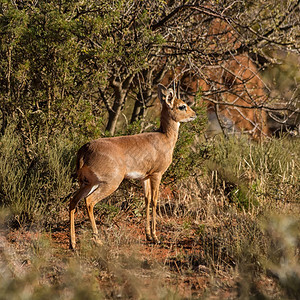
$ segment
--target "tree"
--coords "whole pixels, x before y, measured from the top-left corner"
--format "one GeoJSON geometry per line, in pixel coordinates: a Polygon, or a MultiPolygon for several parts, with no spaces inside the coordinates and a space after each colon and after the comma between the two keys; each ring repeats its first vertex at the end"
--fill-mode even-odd
{"type": "MultiPolygon", "coordinates": [[[[183,80],[187,74],[194,79],[190,80],[189,87],[195,95],[196,88],[201,87],[202,98],[208,103],[208,111],[214,111],[223,131],[234,128],[246,130],[255,137],[268,134],[268,128],[266,127],[267,117],[266,113],[278,110],[270,100],[270,91],[260,76],[260,71],[271,65],[274,60],[268,54],[272,48],[272,53],[293,51],[299,53],[299,40],[297,40],[297,29],[299,29],[299,1],[284,1],[279,3],[272,1],[264,1],[252,2],[246,1],[233,3],[228,1],[185,1],[187,2],[172,4],[166,14],[152,27],[163,32],[166,26],[168,30],[168,38],[164,46],[168,56],[182,58],[177,64],[177,70],[173,71],[173,76],[183,80]]],[[[299,109],[293,107],[291,114],[299,113],[299,109]]],[[[286,108],[292,106],[285,104],[286,108]]]]}
{"type": "Polygon", "coordinates": [[[299,0],[279,1],[200,1],[193,0],[171,1],[149,1],[121,0],[112,2],[107,0],[89,1],[44,2],[40,1],[13,2],[6,0],[0,6],[1,43],[0,47],[1,61],[0,65],[1,83],[1,133],[3,134],[8,123],[8,116],[14,115],[22,132],[30,141],[42,134],[50,135],[63,130],[77,131],[92,136],[96,135],[94,128],[99,128],[97,132],[107,130],[111,135],[115,132],[118,120],[130,97],[135,102],[130,119],[131,123],[143,117],[155,95],[155,87],[159,81],[178,86],[182,97],[192,102],[197,93],[208,106],[208,111],[213,110],[221,124],[227,131],[226,122],[257,135],[262,132],[267,112],[286,109],[295,115],[300,112],[296,105],[289,105],[297,99],[285,100],[290,104],[280,108],[270,101],[271,94],[267,85],[261,80],[260,72],[274,62],[273,56],[280,52],[293,52],[299,55],[299,41],[297,37],[299,26],[299,0]],[[231,115],[236,115],[232,123],[231,115]]]}

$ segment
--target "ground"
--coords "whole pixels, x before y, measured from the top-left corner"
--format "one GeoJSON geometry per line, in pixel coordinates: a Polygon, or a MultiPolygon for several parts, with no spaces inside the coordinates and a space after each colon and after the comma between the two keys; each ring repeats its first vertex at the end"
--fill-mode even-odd
{"type": "MultiPolygon", "coordinates": [[[[83,278],[92,269],[98,285],[96,289],[104,292],[104,298],[130,298],[134,299],[145,298],[149,299],[168,298],[182,298],[233,299],[238,297],[239,291],[236,271],[231,267],[214,270],[201,262],[203,258],[203,245],[196,242],[194,229],[190,228],[188,234],[180,235],[174,239],[174,233],[163,219],[158,220],[159,233],[162,243],[157,246],[145,241],[143,216],[124,215],[110,224],[101,224],[104,247],[95,246],[91,240],[89,221],[81,206],[76,215],[77,248],[76,252],[69,250],[69,238],[68,215],[65,211],[60,223],[45,231],[35,229],[21,228],[13,230],[2,229],[1,246],[11,250],[10,256],[14,256],[17,274],[24,273],[37,268],[37,264],[42,264],[39,271],[38,280],[50,284],[60,281],[73,261],[78,261],[83,266],[81,270],[83,278]],[[37,263],[37,258],[47,261],[42,263],[37,263]]],[[[262,285],[272,293],[276,293],[276,285],[272,279],[263,278],[256,283],[262,285]]],[[[167,221],[181,223],[180,219],[172,218],[167,221]]]]}

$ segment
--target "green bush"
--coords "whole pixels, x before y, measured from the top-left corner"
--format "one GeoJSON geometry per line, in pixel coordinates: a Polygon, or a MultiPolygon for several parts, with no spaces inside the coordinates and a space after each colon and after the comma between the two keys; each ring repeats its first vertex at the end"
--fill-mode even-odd
{"type": "Polygon", "coordinates": [[[202,106],[193,108],[197,115],[197,119],[191,122],[180,124],[179,136],[174,150],[172,163],[166,172],[163,177],[163,182],[166,184],[175,183],[193,174],[202,163],[205,156],[208,150],[207,146],[199,144],[199,137],[203,132],[206,126],[207,119],[206,115],[206,111],[204,106],[202,106]],[[198,137],[198,141],[196,140],[198,137]]]}

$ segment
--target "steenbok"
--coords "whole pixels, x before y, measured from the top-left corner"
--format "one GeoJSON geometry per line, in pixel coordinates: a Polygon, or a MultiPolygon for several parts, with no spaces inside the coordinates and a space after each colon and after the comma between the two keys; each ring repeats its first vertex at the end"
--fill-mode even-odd
{"type": "Polygon", "coordinates": [[[69,209],[70,217],[70,248],[74,249],[76,245],[74,216],[77,203],[84,198],[86,199],[86,205],[93,231],[95,241],[102,244],[98,237],[98,232],[94,218],[93,209],[96,203],[113,193],[117,189],[124,178],[139,179],[143,184],[145,194],[146,214],[146,239],[155,243],[159,242],[156,233],[156,209],[159,191],[159,187],[163,173],[167,170],[172,161],[173,152],[178,136],[180,122],[186,122],[196,119],[196,113],[185,103],[181,100],[177,98],[173,89],[166,89],[161,83],[158,87],[158,95],[162,106],[160,122],[160,129],[156,132],[143,133],[135,135],[106,138],[101,138],[91,141],[80,148],[77,155],[77,174],[80,187],[71,200],[69,209]],[[152,220],[150,228],[150,202],[152,207],[152,220]]]}

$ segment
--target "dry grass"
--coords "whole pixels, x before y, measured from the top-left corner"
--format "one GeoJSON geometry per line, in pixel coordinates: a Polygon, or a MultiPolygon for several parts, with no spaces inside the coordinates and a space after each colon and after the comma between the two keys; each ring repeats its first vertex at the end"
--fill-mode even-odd
{"type": "MultiPolygon", "coordinates": [[[[90,227],[83,203],[79,205],[76,221],[79,245],[76,253],[68,251],[68,222],[67,205],[56,202],[51,207],[57,211],[43,211],[47,222],[32,226],[30,231],[27,223],[16,229],[7,226],[7,216],[2,218],[1,227],[0,292],[0,299],[139,299],[224,298],[276,298],[299,299],[299,287],[300,269],[299,258],[300,232],[299,211],[299,162],[298,158],[299,148],[297,141],[284,139],[271,141],[261,145],[251,143],[243,139],[217,140],[207,148],[205,161],[201,149],[194,148],[193,159],[198,159],[197,168],[191,168],[193,173],[187,178],[172,185],[162,186],[159,206],[158,229],[162,241],[162,245],[153,245],[145,242],[144,231],[145,214],[141,187],[126,181],[116,193],[95,207],[95,213],[104,243],[103,248],[92,244],[90,227]]],[[[56,182],[61,174],[50,171],[56,182]]],[[[55,170],[55,164],[47,163],[51,170],[55,170]]],[[[60,149],[67,149],[62,145],[56,145],[60,149]]],[[[53,186],[48,189],[54,195],[53,186]]]]}

